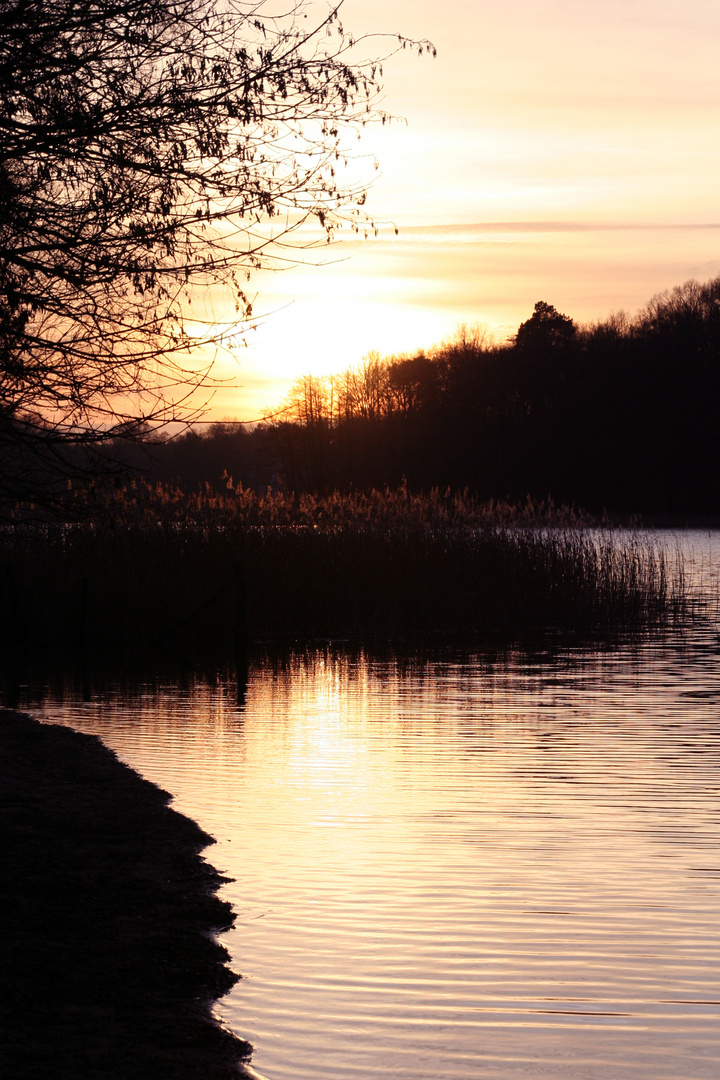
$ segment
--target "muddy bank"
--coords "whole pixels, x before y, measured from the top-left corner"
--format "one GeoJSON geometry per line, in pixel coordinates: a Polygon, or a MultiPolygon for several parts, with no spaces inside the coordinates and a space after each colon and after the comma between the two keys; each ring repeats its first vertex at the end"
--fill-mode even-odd
{"type": "Polygon", "coordinates": [[[0,1074],[6,1080],[136,1078],[140,1080],[215,1080],[240,1076],[239,1062],[248,1060],[251,1048],[212,1021],[210,1005],[238,979],[227,966],[228,954],[210,935],[233,922],[232,908],[214,894],[222,879],[198,854],[212,841],[195,823],[167,807],[170,796],[122,764],[98,739],[60,727],[44,725],[14,712],[0,711],[0,835],[3,841],[0,880],[0,1074]]]}

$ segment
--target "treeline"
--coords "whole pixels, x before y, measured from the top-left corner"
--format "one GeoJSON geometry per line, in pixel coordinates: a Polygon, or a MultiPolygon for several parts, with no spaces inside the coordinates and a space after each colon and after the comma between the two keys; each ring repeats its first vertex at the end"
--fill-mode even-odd
{"type": "Polygon", "coordinates": [[[422,354],[384,358],[372,353],[359,365],[331,378],[299,378],[278,416],[252,431],[224,423],[150,449],[152,477],[180,480],[186,488],[208,481],[214,486],[281,486],[294,491],[366,490],[407,484],[411,490],[469,489],[481,499],[536,500],[552,498],[556,504],[576,505],[594,513],[692,515],[717,515],[720,500],[720,277],[703,285],[693,281],[653,298],[633,319],[622,313],[584,327],[541,301],[510,342],[498,345],[478,328],[461,327],[454,339],[422,354]]]}

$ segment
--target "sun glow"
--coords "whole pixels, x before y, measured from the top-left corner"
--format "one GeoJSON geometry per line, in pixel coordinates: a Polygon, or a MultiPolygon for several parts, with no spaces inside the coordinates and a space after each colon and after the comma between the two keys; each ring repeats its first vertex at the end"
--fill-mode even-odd
{"type": "MultiPolygon", "coordinates": [[[[356,149],[358,174],[373,177],[365,206],[379,236],[362,242],[347,228],[338,233],[339,244],[317,246],[308,232],[309,250],[296,250],[300,264],[279,274],[255,274],[247,284],[256,326],[234,340],[230,356],[218,356],[217,371],[230,381],[213,399],[212,415],[251,419],[278,405],[294,380],[305,374],[328,375],[360,362],[367,352],[414,353],[452,335],[460,322],[485,324],[501,341],[511,336],[541,298],[581,322],[600,319],[617,310],[635,311],[655,294],[693,277],[704,281],[720,272],[720,157],[715,136],[720,122],[716,53],[720,29],[720,9],[708,0],[698,0],[682,11],[672,3],[557,4],[541,10],[529,0],[477,4],[462,0],[442,10],[428,1],[345,0],[342,20],[349,26],[431,39],[438,48],[437,60],[401,52],[384,66],[385,107],[401,121],[368,127],[356,149]]],[[[233,316],[217,312],[218,323],[233,316]]]]}
{"type": "Polygon", "coordinates": [[[299,269],[261,281],[255,311],[259,314],[252,326],[236,336],[231,351],[218,350],[214,374],[223,380],[212,401],[212,416],[252,420],[277,407],[296,379],[305,374],[333,375],[359,363],[372,349],[383,355],[414,354],[452,336],[460,323],[482,323],[500,342],[509,338],[542,298],[579,321],[594,321],[622,308],[633,313],[654,294],[692,277],[703,281],[720,273],[720,226],[714,225],[692,227],[612,226],[566,222],[524,223],[400,229],[399,235],[346,245],[348,259],[329,266],[299,269]]]}

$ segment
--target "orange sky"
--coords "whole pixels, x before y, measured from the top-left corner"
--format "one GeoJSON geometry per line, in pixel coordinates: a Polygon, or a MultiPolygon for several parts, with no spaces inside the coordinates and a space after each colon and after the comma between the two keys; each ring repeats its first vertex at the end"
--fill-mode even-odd
{"type": "Polygon", "coordinates": [[[261,321],[231,365],[222,360],[217,371],[237,383],[217,393],[210,415],[248,420],[278,403],[298,375],[330,373],[359,362],[366,352],[413,351],[452,335],[459,322],[483,322],[503,340],[542,298],[579,321],[601,318],[620,307],[633,312],[655,293],[693,277],[704,280],[720,273],[720,4],[713,0],[500,0],[345,0],[342,22],[356,33],[375,30],[433,40],[438,59],[402,54],[385,64],[386,109],[408,122],[366,132],[359,150],[380,160],[380,171],[370,191],[367,209],[383,226],[378,240],[344,242],[322,253],[326,264],[255,277],[250,286],[261,321]]]}

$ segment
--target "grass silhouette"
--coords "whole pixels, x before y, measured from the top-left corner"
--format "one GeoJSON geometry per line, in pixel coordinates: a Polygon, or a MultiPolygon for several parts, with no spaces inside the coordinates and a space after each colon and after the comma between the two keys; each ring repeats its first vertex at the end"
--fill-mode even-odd
{"type": "Polygon", "coordinates": [[[547,504],[484,504],[463,493],[411,494],[405,489],[319,496],[239,490],[219,494],[209,488],[189,496],[176,489],[137,483],[98,499],[93,519],[70,524],[26,523],[5,530],[0,536],[0,595],[7,616],[3,621],[6,643],[74,647],[150,646],[180,641],[189,650],[221,648],[238,639],[393,638],[439,633],[523,635],[537,630],[596,631],[638,631],[679,619],[689,610],[681,565],[641,535],[593,528],[570,511],[547,504]]]}

